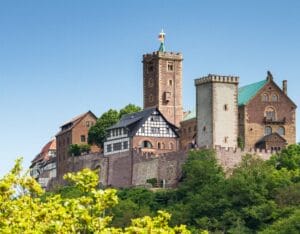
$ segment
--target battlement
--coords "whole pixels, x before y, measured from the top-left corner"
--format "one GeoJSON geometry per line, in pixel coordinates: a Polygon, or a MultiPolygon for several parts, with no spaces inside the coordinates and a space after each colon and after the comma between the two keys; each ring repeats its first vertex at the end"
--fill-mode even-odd
{"type": "Polygon", "coordinates": [[[238,84],[239,82],[239,77],[237,76],[224,76],[212,74],[208,74],[207,76],[196,79],[195,80],[195,84],[196,86],[199,85],[206,83],[210,83],[214,82],[221,83],[229,83],[238,84]]]}
{"type": "Polygon", "coordinates": [[[153,59],[151,58],[155,57],[163,59],[178,60],[183,60],[183,58],[182,53],[178,52],[168,52],[154,51],[156,52],[145,54],[143,56],[143,60],[153,59]]]}

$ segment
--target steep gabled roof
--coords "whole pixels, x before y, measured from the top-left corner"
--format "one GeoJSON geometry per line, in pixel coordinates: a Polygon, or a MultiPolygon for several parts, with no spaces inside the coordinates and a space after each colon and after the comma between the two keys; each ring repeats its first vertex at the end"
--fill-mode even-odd
{"type": "Polygon", "coordinates": [[[246,105],[265,85],[268,81],[266,79],[255,83],[254,83],[244,86],[238,89],[238,106],[246,105]]]}
{"type": "Polygon", "coordinates": [[[54,140],[49,141],[42,149],[40,153],[32,160],[32,163],[36,163],[37,161],[44,160],[48,160],[47,155],[47,153],[51,150],[56,150],[56,139],[52,139],[54,140]]]}
{"type": "Polygon", "coordinates": [[[86,112],[82,114],[77,116],[66,122],[62,125],[61,126],[61,131],[56,134],[56,136],[57,136],[65,132],[70,130],[76,126],[83,118],[89,114],[91,114],[96,120],[97,118],[94,113],[90,112],[92,111],[87,111],[89,112],[86,112]],[[67,127],[65,130],[64,127],[67,127]],[[69,127],[66,126],[70,125],[69,126],[69,127]]]}
{"type": "Polygon", "coordinates": [[[119,122],[112,126],[106,129],[109,130],[119,128],[127,128],[130,130],[131,134],[134,134],[139,128],[148,118],[154,111],[158,112],[163,118],[171,127],[175,133],[176,134],[177,134],[176,130],[178,129],[177,127],[168,121],[156,107],[149,107],[151,108],[147,108],[139,112],[124,115],[119,121],[119,122]]]}

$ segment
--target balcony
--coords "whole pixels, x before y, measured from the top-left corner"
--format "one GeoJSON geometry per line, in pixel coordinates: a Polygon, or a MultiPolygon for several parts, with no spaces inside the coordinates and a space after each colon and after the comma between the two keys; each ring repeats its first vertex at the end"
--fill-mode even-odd
{"type": "Polygon", "coordinates": [[[264,121],[263,119],[264,124],[273,124],[284,125],[286,122],[286,118],[284,117],[283,119],[279,120],[273,119],[275,118],[270,118],[264,117],[264,121]]]}

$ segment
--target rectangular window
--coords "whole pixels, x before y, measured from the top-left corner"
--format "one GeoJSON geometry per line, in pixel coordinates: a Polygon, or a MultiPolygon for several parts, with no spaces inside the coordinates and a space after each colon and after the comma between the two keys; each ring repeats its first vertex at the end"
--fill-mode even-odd
{"type": "Polygon", "coordinates": [[[123,142],[123,149],[128,149],[128,141],[124,141],[126,142],[123,142]]]}
{"type": "Polygon", "coordinates": [[[174,67],[173,62],[168,62],[167,65],[167,71],[173,71],[174,69],[174,67]]]}
{"type": "Polygon", "coordinates": [[[107,152],[111,152],[112,151],[112,147],[111,144],[108,144],[107,147],[107,152]]]}
{"type": "Polygon", "coordinates": [[[90,121],[86,121],[86,127],[90,127],[91,125],[90,126],[90,121]]]}
{"type": "Polygon", "coordinates": [[[81,135],[81,142],[86,142],[86,136],[85,135],[81,135]]]}
{"type": "Polygon", "coordinates": [[[121,142],[117,142],[119,143],[114,143],[113,145],[113,149],[114,151],[121,150],[122,145],[121,142]]]}

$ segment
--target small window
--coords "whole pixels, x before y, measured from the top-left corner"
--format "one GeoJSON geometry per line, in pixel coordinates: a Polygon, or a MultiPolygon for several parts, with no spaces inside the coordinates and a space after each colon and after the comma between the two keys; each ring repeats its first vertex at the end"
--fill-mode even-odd
{"type": "Polygon", "coordinates": [[[172,150],[174,147],[173,143],[171,141],[170,143],[170,149],[172,150]]]}
{"type": "Polygon", "coordinates": [[[272,97],[272,102],[278,102],[278,95],[277,94],[273,94],[272,97]]]}
{"type": "Polygon", "coordinates": [[[269,95],[265,93],[265,94],[262,95],[262,101],[267,102],[269,101],[269,95]]]}
{"type": "Polygon", "coordinates": [[[121,150],[122,145],[121,142],[117,142],[119,143],[114,143],[113,145],[113,149],[114,151],[121,150]]]}
{"type": "Polygon", "coordinates": [[[149,96],[149,102],[153,102],[153,95],[151,93],[149,96]]]}
{"type": "Polygon", "coordinates": [[[278,131],[278,134],[282,136],[285,135],[285,128],[282,126],[279,127],[277,133],[278,131]]]}
{"type": "Polygon", "coordinates": [[[166,133],[169,134],[170,130],[167,126],[166,131],[166,133]]]}
{"type": "Polygon", "coordinates": [[[173,62],[168,62],[167,65],[167,70],[169,71],[173,71],[174,69],[174,67],[173,62]]]}
{"type": "Polygon", "coordinates": [[[169,80],[169,86],[172,86],[173,84],[172,80],[169,80]]]}
{"type": "Polygon", "coordinates": [[[148,86],[151,87],[155,86],[154,85],[154,82],[152,78],[150,78],[148,82],[148,86]]]}
{"type": "Polygon", "coordinates": [[[145,133],[145,127],[141,127],[141,133],[145,133]]]}
{"type": "Polygon", "coordinates": [[[107,152],[111,152],[112,151],[112,147],[111,144],[108,144],[107,147],[107,152]]]}
{"type": "Polygon", "coordinates": [[[148,63],[147,66],[147,73],[149,73],[153,72],[154,68],[153,63],[148,63]]]}
{"type": "Polygon", "coordinates": [[[272,134],[272,128],[270,126],[266,126],[265,129],[265,135],[269,135],[272,134]]]}
{"type": "Polygon", "coordinates": [[[226,136],[224,139],[224,142],[227,143],[228,143],[228,138],[230,137],[226,136]]]}
{"type": "Polygon", "coordinates": [[[85,135],[81,135],[80,139],[81,137],[81,142],[86,142],[86,136],[85,135]]]}
{"type": "Polygon", "coordinates": [[[227,111],[228,111],[228,104],[225,104],[224,106],[224,110],[227,111]]]}
{"type": "Polygon", "coordinates": [[[128,141],[124,141],[126,142],[123,142],[123,149],[128,149],[128,141]]]}
{"type": "Polygon", "coordinates": [[[206,126],[203,127],[203,132],[206,132],[206,126]]]}
{"type": "Polygon", "coordinates": [[[158,149],[161,149],[161,143],[159,141],[157,145],[158,149]]]}

